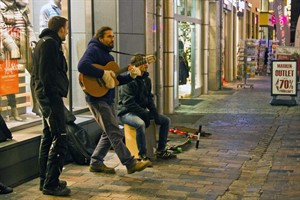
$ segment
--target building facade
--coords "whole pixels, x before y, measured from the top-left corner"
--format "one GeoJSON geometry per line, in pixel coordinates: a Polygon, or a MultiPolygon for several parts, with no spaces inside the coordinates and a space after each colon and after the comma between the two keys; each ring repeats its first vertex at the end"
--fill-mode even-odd
{"type": "MultiPolygon", "coordinates": [[[[198,97],[202,95],[207,95],[209,90],[220,90],[225,82],[235,81],[237,73],[236,58],[239,39],[260,38],[259,28],[260,16],[259,12],[260,2],[253,0],[249,1],[233,0],[71,0],[61,0],[61,15],[69,19],[70,25],[69,37],[64,47],[69,66],[70,92],[65,102],[73,112],[87,111],[84,94],[81,89],[78,78],[77,64],[97,28],[107,25],[113,28],[116,37],[114,50],[130,54],[134,54],[138,52],[156,56],[156,62],[150,65],[149,70],[153,83],[153,91],[159,111],[168,114],[173,113],[180,104],[180,99],[198,97]]],[[[19,91],[16,95],[18,108],[23,121],[17,123],[11,118],[7,122],[12,129],[41,119],[31,112],[32,103],[29,83],[31,78],[26,68],[19,70],[19,91]]],[[[46,4],[49,0],[22,0],[27,4],[30,11],[29,16],[34,33],[37,39],[40,31],[39,19],[42,6],[46,4]]],[[[113,53],[120,67],[125,67],[130,61],[130,56],[113,53]]],[[[2,116],[10,116],[10,109],[6,104],[7,98],[2,93],[0,107],[2,116]]]]}

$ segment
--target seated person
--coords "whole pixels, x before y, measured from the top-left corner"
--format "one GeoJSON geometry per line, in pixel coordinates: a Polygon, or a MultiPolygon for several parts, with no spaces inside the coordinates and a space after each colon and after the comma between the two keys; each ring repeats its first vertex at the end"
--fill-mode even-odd
{"type": "MultiPolygon", "coordinates": [[[[166,146],[170,121],[170,119],[164,115],[158,114],[156,107],[153,100],[153,96],[151,92],[152,85],[151,84],[151,80],[147,71],[148,67],[148,64],[144,64],[139,67],[142,73],[142,75],[138,77],[131,82],[121,87],[120,92],[118,108],[118,115],[121,122],[125,124],[125,123],[135,128],[136,128],[136,141],[138,146],[139,154],[140,159],[144,161],[149,159],[146,155],[147,152],[145,138],[145,130],[150,124],[150,119],[154,119],[155,123],[160,126],[159,133],[159,138],[158,145],[156,153],[157,158],[165,159],[174,158],[177,156],[166,150],[166,146]]],[[[143,58],[142,54],[137,54],[131,58],[131,63],[135,63],[143,58]]]]}

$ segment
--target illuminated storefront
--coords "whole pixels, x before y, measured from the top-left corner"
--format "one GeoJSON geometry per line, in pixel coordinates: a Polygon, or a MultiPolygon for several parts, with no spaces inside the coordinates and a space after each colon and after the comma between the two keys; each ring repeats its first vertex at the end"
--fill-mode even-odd
{"type": "Polygon", "coordinates": [[[80,90],[78,82],[77,62],[85,49],[87,42],[91,37],[92,33],[91,19],[91,5],[90,1],[77,1],[55,0],[51,1],[47,0],[25,0],[21,1],[7,0],[0,0],[1,11],[0,20],[1,24],[0,53],[0,112],[6,121],[8,126],[13,130],[16,130],[23,125],[40,121],[40,112],[34,101],[34,95],[30,86],[30,74],[32,66],[31,58],[34,42],[38,41],[40,32],[44,27],[46,22],[43,22],[45,19],[41,13],[42,8],[52,15],[60,15],[67,18],[70,23],[69,39],[63,44],[64,52],[69,65],[69,77],[71,86],[68,98],[65,99],[65,104],[73,111],[79,110],[86,107],[83,92],[80,90]],[[89,11],[88,15],[85,11],[89,11]]]}
{"type": "Polygon", "coordinates": [[[176,64],[174,75],[174,84],[178,86],[177,90],[175,87],[175,94],[177,94],[179,98],[185,98],[195,96],[199,96],[201,92],[200,90],[201,78],[200,74],[202,70],[200,63],[200,48],[201,43],[200,28],[201,23],[200,16],[200,1],[194,0],[180,0],[182,1],[175,0],[174,3],[175,34],[174,39],[175,44],[173,45],[177,47],[175,50],[176,60],[175,62],[176,64]]]}

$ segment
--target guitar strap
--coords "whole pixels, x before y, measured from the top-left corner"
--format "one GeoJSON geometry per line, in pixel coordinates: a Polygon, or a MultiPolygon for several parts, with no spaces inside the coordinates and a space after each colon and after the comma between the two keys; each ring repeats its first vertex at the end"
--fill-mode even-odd
{"type": "MultiPolygon", "coordinates": [[[[112,50],[112,52],[124,55],[136,56],[133,54],[131,54],[117,51],[112,50]]],[[[142,56],[145,56],[143,53],[142,56]]]]}

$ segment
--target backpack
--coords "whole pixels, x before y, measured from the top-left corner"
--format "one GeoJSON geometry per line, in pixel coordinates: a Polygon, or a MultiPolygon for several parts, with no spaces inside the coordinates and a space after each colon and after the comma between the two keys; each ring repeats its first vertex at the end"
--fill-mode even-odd
{"type": "Polygon", "coordinates": [[[8,139],[12,139],[12,135],[5,122],[1,115],[0,116],[0,142],[3,142],[7,140],[8,139]]]}

